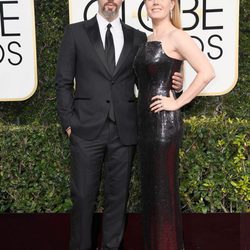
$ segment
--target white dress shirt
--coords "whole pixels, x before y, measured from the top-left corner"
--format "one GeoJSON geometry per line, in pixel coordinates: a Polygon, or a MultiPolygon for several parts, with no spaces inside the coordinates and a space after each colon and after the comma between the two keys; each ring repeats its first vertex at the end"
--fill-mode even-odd
{"type": "Polygon", "coordinates": [[[103,44],[104,49],[105,47],[105,39],[107,28],[107,26],[109,23],[113,26],[110,28],[110,30],[112,34],[114,43],[115,51],[115,57],[116,65],[118,61],[122,51],[124,43],[124,37],[122,27],[120,20],[120,18],[118,17],[114,20],[111,22],[109,22],[103,17],[98,13],[96,15],[100,33],[103,44]]]}

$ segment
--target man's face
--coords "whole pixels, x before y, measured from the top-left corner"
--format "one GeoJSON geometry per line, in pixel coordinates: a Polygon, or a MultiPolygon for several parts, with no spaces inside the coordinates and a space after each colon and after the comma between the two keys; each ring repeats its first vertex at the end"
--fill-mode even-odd
{"type": "Polygon", "coordinates": [[[124,0],[98,0],[99,9],[99,13],[108,20],[111,21],[117,17],[119,13],[119,10],[123,1],[124,0]]]}

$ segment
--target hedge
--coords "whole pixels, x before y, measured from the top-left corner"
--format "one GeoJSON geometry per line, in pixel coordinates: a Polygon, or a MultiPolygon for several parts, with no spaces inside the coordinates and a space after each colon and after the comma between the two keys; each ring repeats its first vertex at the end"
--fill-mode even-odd
{"type": "MultiPolygon", "coordinates": [[[[243,119],[231,119],[219,116],[209,118],[204,117],[194,117],[185,120],[185,130],[183,143],[180,155],[180,189],[182,208],[184,212],[250,212],[250,168],[249,164],[250,128],[249,123],[243,119]]],[[[56,124],[47,126],[18,126],[0,127],[0,181],[1,185],[0,196],[0,212],[64,212],[69,210],[71,206],[69,195],[69,151],[67,138],[62,134],[60,126],[56,124]]],[[[140,198],[140,170],[135,159],[131,178],[130,195],[128,206],[128,212],[139,212],[141,207],[140,198]]],[[[103,200],[101,192],[97,206],[97,211],[103,211],[103,200]]]]}

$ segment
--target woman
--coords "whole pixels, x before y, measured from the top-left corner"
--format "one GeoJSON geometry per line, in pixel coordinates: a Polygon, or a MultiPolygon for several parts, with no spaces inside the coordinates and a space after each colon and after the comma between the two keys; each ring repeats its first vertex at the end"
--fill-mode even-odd
{"type": "Polygon", "coordinates": [[[177,170],[178,153],[182,132],[182,122],[179,109],[189,102],[200,93],[203,88],[214,78],[214,71],[208,60],[188,35],[180,29],[180,17],[178,0],[145,0],[148,16],[152,19],[153,33],[148,37],[148,41],[140,48],[135,59],[134,66],[138,79],[139,93],[138,104],[139,126],[139,157],[142,173],[142,188],[145,250],[179,250],[183,249],[182,228],[178,189],[177,170]],[[173,72],[180,71],[183,60],[187,60],[197,73],[194,79],[187,89],[180,97],[176,98],[171,79],[173,72]]]}

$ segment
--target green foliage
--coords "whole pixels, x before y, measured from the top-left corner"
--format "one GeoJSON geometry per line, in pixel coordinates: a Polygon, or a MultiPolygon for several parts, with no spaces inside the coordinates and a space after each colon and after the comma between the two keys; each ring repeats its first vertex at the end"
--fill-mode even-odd
{"type": "Polygon", "coordinates": [[[48,127],[34,126],[20,126],[0,127],[0,181],[1,185],[0,194],[0,212],[56,212],[68,210],[71,204],[69,197],[69,189],[68,185],[69,179],[69,151],[65,137],[61,132],[61,128],[57,125],[52,125],[48,127]]]}
{"type": "MultiPolygon", "coordinates": [[[[213,118],[195,117],[185,120],[185,131],[183,145],[180,154],[180,191],[183,210],[187,212],[250,212],[250,164],[249,160],[250,134],[250,125],[246,120],[238,119],[231,119],[218,116],[213,118]]],[[[69,196],[69,152],[68,143],[58,124],[48,126],[5,126],[0,128],[0,181],[1,185],[0,196],[0,212],[65,212],[70,208],[71,204],[69,196]]],[[[132,173],[128,206],[128,212],[140,212],[140,172],[136,159],[132,173]]],[[[96,211],[103,211],[103,196],[101,193],[96,211]]]]}
{"type": "Polygon", "coordinates": [[[227,119],[223,117],[205,118],[207,117],[193,117],[185,121],[185,137],[180,155],[181,160],[180,165],[180,189],[184,210],[196,212],[250,212],[250,163],[249,159],[250,143],[250,125],[247,120],[239,119],[227,119]]]}

